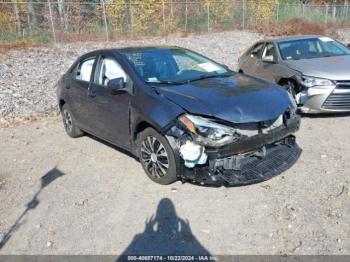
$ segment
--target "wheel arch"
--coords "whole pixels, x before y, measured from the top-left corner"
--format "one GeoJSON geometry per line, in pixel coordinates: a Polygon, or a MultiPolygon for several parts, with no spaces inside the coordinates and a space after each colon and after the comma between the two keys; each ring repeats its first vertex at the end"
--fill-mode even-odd
{"type": "Polygon", "coordinates": [[[281,78],[277,81],[276,82],[277,84],[282,86],[287,83],[290,82],[292,82],[294,86],[294,90],[297,94],[298,93],[301,91],[301,87],[298,81],[296,76],[294,74],[293,76],[287,77],[283,77],[281,78]]]}
{"type": "Polygon", "coordinates": [[[66,101],[64,99],[60,99],[59,102],[59,110],[61,111],[62,108],[65,103],[66,105],[66,101]]]}
{"type": "Polygon", "coordinates": [[[158,128],[156,128],[151,124],[147,121],[143,120],[144,121],[141,121],[137,124],[133,130],[133,134],[132,137],[133,141],[136,141],[138,134],[139,134],[147,128],[150,128],[148,127],[155,129],[156,131],[160,131],[156,129],[158,128]]]}
{"type": "Polygon", "coordinates": [[[138,143],[137,139],[138,141],[139,134],[141,134],[145,129],[150,128],[151,128],[159,132],[159,130],[153,125],[148,121],[144,120],[141,120],[141,121],[137,123],[133,129],[131,130],[132,148],[132,154],[136,156],[137,157],[139,157],[137,147],[138,143]]]}

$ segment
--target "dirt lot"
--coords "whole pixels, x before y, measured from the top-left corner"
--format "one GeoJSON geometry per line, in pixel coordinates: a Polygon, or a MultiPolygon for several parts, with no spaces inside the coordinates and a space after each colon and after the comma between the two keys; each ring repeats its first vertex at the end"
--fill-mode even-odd
{"type": "Polygon", "coordinates": [[[206,188],[178,182],[169,186],[159,186],[147,178],[136,160],[110,146],[101,143],[89,137],[70,139],[65,134],[61,123],[51,118],[33,124],[0,129],[2,156],[0,160],[2,182],[0,190],[0,230],[3,236],[12,227],[28,205],[29,209],[21,221],[14,226],[11,236],[4,247],[0,250],[0,254],[120,254],[138,250],[144,253],[156,250],[161,253],[169,249],[187,252],[209,252],[213,254],[350,254],[350,210],[349,203],[350,157],[349,116],[339,117],[305,118],[298,136],[299,144],[304,150],[301,158],[295,166],[284,174],[264,183],[244,187],[226,188],[206,188]],[[50,178],[40,181],[45,174],[50,178]]]}
{"type": "MultiPolygon", "coordinates": [[[[124,254],[136,252],[145,254],[164,253],[171,250],[187,253],[238,254],[350,254],[350,208],[349,204],[350,158],[350,116],[334,117],[303,117],[301,130],[297,135],[298,142],[303,149],[303,154],[295,166],[283,174],[263,183],[244,187],[226,188],[206,188],[178,182],[169,186],[160,186],[148,180],[137,160],[114,148],[89,137],[71,139],[65,135],[60,119],[56,117],[44,118],[36,122],[0,129],[0,236],[5,244],[0,250],[0,254],[124,254]]],[[[0,122],[6,123],[14,118],[42,115],[56,111],[53,85],[58,76],[79,53],[106,45],[93,43],[52,48],[42,48],[23,51],[11,51],[0,68],[0,122]],[[34,63],[37,56],[40,62],[34,63]]],[[[247,33],[233,32],[185,38],[157,39],[135,41],[131,44],[172,44],[189,47],[234,67],[239,53],[261,36],[247,33]]],[[[108,45],[124,46],[129,43],[117,42],[108,45]]]]}

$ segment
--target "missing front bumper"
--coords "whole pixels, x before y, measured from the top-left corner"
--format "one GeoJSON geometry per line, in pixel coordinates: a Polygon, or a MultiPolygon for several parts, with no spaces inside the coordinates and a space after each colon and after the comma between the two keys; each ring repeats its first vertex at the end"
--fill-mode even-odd
{"type": "Polygon", "coordinates": [[[223,159],[217,159],[214,164],[216,165],[215,172],[214,174],[209,166],[198,166],[192,169],[185,168],[183,175],[183,180],[194,184],[210,186],[239,186],[252,184],[264,181],[280,174],[293,166],[300,156],[302,151],[293,138],[289,138],[265,147],[263,157],[254,155],[255,154],[239,158],[239,168],[235,168],[237,160],[231,157],[223,159]]]}

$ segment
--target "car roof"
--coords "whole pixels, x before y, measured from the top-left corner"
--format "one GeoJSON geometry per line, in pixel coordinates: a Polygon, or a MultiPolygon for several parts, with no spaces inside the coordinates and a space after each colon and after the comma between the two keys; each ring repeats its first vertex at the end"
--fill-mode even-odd
{"type": "Polygon", "coordinates": [[[325,36],[317,35],[299,35],[295,36],[291,36],[279,38],[274,39],[271,41],[278,42],[290,41],[297,40],[307,39],[314,38],[318,38],[323,37],[325,36]]]}
{"type": "Polygon", "coordinates": [[[272,42],[278,43],[286,41],[290,41],[297,40],[307,39],[316,38],[324,37],[326,36],[318,35],[294,35],[296,36],[291,36],[276,38],[271,38],[263,39],[255,43],[254,45],[259,43],[272,42]]]}
{"type": "Polygon", "coordinates": [[[132,47],[115,48],[101,49],[95,50],[84,54],[80,57],[84,57],[97,55],[103,53],[116,53],[134,51],[142,51],[158,49],[158,50],[177,49],[186,49],[176,46],[134,46],[132,47]]]}

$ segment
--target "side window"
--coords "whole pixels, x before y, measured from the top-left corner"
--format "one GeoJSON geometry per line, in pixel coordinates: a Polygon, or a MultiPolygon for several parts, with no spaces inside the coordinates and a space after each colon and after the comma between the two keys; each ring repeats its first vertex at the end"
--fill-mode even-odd
{"type": "Polygon", "coordinates": [[[101,68],[98,79],[98,84],[102,85],[107,86],[109,80],[122,77],[123,79],[124,77],[124,82],[127,82],[127,75],[120,65],[115,60],[108,58],[103,58],[101,65],[101,68]]]}
{"type": "Polygon", "coordinates": [[[264,46],[264,43],[258,43],[260,44],[256,44],[248,53],[249,56],[253,58],[260,58],[261,56],[261,52],[264,46]]]}
{"type": "Polygon", "coordinates": [[[278,60],[277,59],[277,56],[275,48],[273,44],[272,43],[268,43],[265,48],[263,54],[262,58],[263,57],[270,57],[272,56],[274,61],[278,60]]]}
{"type": "Polygon", "coordinates": [[[93,67],[95,60],[95,58],[90,58],[86,60],[83,60],[85,61],[79,63],[77,67],[74,71],[74,78],[78,80],[86,81],[90,81],[93,67]]]}

